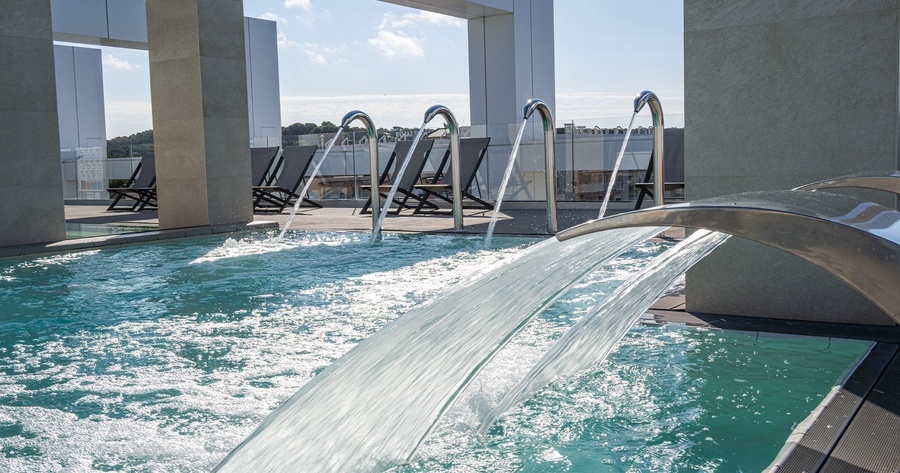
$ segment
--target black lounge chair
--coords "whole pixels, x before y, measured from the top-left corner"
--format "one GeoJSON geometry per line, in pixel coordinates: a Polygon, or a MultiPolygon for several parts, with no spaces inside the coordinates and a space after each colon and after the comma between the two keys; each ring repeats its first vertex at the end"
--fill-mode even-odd
{"type": "MultiPolygon", "coordinates": [[[[485,201],[479,196],[475,196],[471,191],[472,185],[476,179],[478,170],[483,160],[490,141],[490,137],[482,138],[460,138],[460,161],[463,208],[470,208],[490,210],[494,208],[493,204],[485,201]]],[[[443,158],[434,178],[435,183],[416,185],[415,189],[423,191],[426,199],[432,196],[452,204],[452,179],[450,171],[450,150],[448,149],[443,158]]],[[[430,213],[448,213],[434,211],[439,208],[430,202],[430,213]]],[[[424,209],[424,205],[419,205],[413,213],[421,213],[424,209]]]]}
{"type": "MultiPolygon", "coordinates": [[[[413,209],[425,206],[436,209],[436,205],[416,193],[414,189],[420,179],[434,142],[428,138],[419,142],[410,158],[410,161],[400,181],[392,204],[397,206],[393,213],[398,214],[404,209],[413,209]],[[409,203],[410,198],[415,202],[415,206],[409,203]]],[[[394,182],[394,178],[398,173],[406,156],[409,152],[412,143],[408,141],[396,142],[394,150],[379,180],[379,193],[382,197],[386,198],[394,182]],[[393,166],[393,173],[389,174],[388,170],[393,166]]],[[[368,213],[371,202],[371,196],[363,206],[361,213],[368,213]]],[[[359,189],[371,190],[371,185],[361,185],[359,189]]]]}
{"type": "Polygon", "coordinates": [[[253,186],[266,186],[271,184],[274,179],[276,173],[280,166],[283,159],[281,155],[281,147],[264,147],[260,148],[250,148],[251,169],[253,186]]]}
{"type": "Polygon", "coordinates": [[[117,188],[108,188],[107,191],[115,194],[115,198],[106,211],[131,211],[152,210],[156,209],[156,192],[155,183],[156,179],[155,168],[155,156],[153,152],[145,152],[142,157],[140,162],[124,186],[117,188]],[[126,201],[122,202],[123,197],[126,201]]]}
{"type": "MultiPolygon", "coordinates": [[[[253,185],[254,211],[261,212],[282,213],[286,207],[293,205],[299,196],[297,192],[304,180],[315,155],[318,146],[288,146],[283,149],[281,160],[277,162],[267,181],[262,185],[253,185]]],[[[304,197],[302,202],[316,208],[322,208],[322,205],[304,197]]]]}

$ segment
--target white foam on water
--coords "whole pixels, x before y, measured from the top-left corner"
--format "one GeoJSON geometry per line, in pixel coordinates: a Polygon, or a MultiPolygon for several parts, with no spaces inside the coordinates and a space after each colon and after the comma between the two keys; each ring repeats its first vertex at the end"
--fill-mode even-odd
{"type": "Polygon", "coordinates": [[[641,314],[684,272],[727,239],[728,235],[699,230],[666,252],[619,287],[573,326],[554,346],[549,349],[527,375],[506,395],[483,421],[481,430],[485,430],[511,408],[528,398],[539,389],[561,377],[577,374],[604,360],[641,314]]]}
{"type": "MultiPolygon", "coordinates": [[[[423,240],[438,256],[389,270],[356,272],[360,275],[303,286],[288,293],[256,292],[248,309],[217,311],[213,306],[203,313],[171,312],[172,294],[152,303],[150,313],[160,309],[165,316],[113,320],[94,330],[34,339],[26,325],[20,338],[31,342],[14,344],[0,359],[0,385],[5,402],[0,411],[0,432],[21,429],[22,435],[0,436],[0,471],[83,471],[108,468],[129,471],[208,471],[257,426],[258,422],[317,373],[388,322],[455,283],[516,254],[522,247],[476,252],[477,241],[448,237],[423,240]],[[28,404],[38,397],[44,407],[15,406],[17,394],[28,404]]],[[[275,248],[271,241],[230,240],[206,253],[221,256],[183,270],[154,277],[173,285],[198,283],[198,265],[218,271],[241,255],[248,264],[261,255],[256,247],[275,248]]],[[[299,235],[291,235],[283,242],[287,250],[324,245],[333,248],[357,242],[373,258],[386,258],[401,249],[390,235],[381,246],[369,247],[367,235],[299,235]]],[[[373,265],[352,249],[335,255],[335,264],[373,265]]],[[[109,284],[92,285],[82,281],[78,291],[108,291],[111,297],[122,287],[109,284]]],[[[124,286],[144,277],[153,268],[142,267],[124,286]]],[[[62,264],[73,259],[62,258],[49,261],[62,264]]],[[[158,281],[145,284],[158,292],[158,281]]],[[[415,240],[404,249],[415,251],[415,240]]],[[[105,257],[116,259],[113,251],[105,257]]]]}
{"type": "Polygon", "coordinates": [[[217,261],[223,259],[258,255],[306,247],[327,246],[338,246],[350,244],[360,241],[359,234],[349,233],[342,234],[332,233],[295,233],[293,238],[285,239],[272,236],[262,239],[248,237],[237,239],[229,237],[218,247],[211,250],[204,255],[189,262],[189,264],[196,264],[217,261]]]}
{"type": "Polygon", "coordinates": [[[631,246],[661,231],[655,228],[612,231],[601,237],[593,235],[578,241],[560,242],[552,239],[520,252],[476,278],[457,285],[370,336],[318,375],[268,417],[261,426],[216,468],[220,471],[264,470],[269,471],[379,471],[401,462],[414,453],[420,443],[473,377],[532,317],[543,310],[593,268],[631,246]]]}

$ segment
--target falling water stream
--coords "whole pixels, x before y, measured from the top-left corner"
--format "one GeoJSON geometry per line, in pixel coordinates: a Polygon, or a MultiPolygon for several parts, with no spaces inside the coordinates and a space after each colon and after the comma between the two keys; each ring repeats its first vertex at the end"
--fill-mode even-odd
{"type": "MultiPolygon", "coordinates": [[[[414,152],[425,130],[425,125],[428,123],[423,123],[413,140],[410,149],[404,159],[401,166],[397,172],[397,176],[393,176],[393,184],[387,196],[382,210],[379,215],[377,222],[372,231],[372,242],[375,242],[379,238],[381,229],[385,216],[389,211],[403,175],[414,152]]],[[[372,192],[378,192],[378,189],[373,189],[372,192]]]]}
{"type": "Polygon", "coordinates": [[[662,230],[658,228],[637,228],[591,234],[561,242],[555,239],[544,241],[455,286],[376,332],[311,380],[262,422],[256,430],[215,468],[222,472],[266,471],[275,472],[312,471],[380,471],[408,460],[445,412],[477,374],[515,334],[592,269],[662,230]],[[515,297],[497,297],[497,294],[509,293],[514,286],[515,297]]]}
{"type": "Polygon", "coordinates": [[[528,118],[525,118],[519,126],[518,132],[509,156],[507,165],[498,192],[497,200],[496,200],[491,218],[484,242],[484,247],[489,248],[496,222],[508,182],[511,176],[512,169],[515,161],[528,118]]]}
{"type": "Polygon", "coordinates": [[[310,186],[314,178],[317,174],[322,164],[332,149],[338,138],[341,134],[343,130],[343,127],[339,127],[333,138],[329,143],[324,153],[314,167],[311,173],[305,183],[295,202],[290,215],[279,234],[278,238],[282,239],[288,229],[309,189],[310,186]]]}
{"type": "Polygon", "coordinates": [[[617,343],[633,325],[637,318],[646,311],[679,276],[725,241],[729,235],[705,230],[697,230],[689,237],[658,257],[620,286],[580,320],[550,348],[522,380],[511,389],[482,421],[481,430],[485,431],[509,410],[532,396],[535,392],[557,379],[578,374],[587,370],[605,360],[617,343]]]}
{"type": "Polygon", "coordinates": [[[605,192],[603,201],[599,212],[598,219],[600,219],[604,217],[612,191],[616,181],[616,177],[628,142],[631,134],[633,125],[638,112],[636,110],[632,116],[628,126],[619,152],[613,169],[607,191],[605,192]]]}

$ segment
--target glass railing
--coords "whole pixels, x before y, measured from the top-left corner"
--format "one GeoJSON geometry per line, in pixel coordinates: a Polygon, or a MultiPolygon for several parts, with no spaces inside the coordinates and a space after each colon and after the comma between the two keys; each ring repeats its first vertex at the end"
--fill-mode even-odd
{"type": "MultiPolygon", "coordinates": [[[[631,117],[568,119],[555,120],[555,158],[557,197],[558,201],[601,201],[608,189],[613,167],[625,135],[625,130],[631,117]]],[[[107,150],[103,147],[61,149],[65,197],[69,199],[108,199],[106,188],[122,186],[133,173],[144,151],[152,149],[152,145],[133,145],[126,150],[117,150],[117,158],[106,158],[107,150]]],[[[311,185],[308,198],[317,199],[367,199],[368,191],[360,188],[370,183],[368,136],[362,131],[349,131],[341,134],[311,185]]],[[[504,201],[542,201],[546,200],[543,131],[539,117],[528,121],[505,195],[504,201]]],[[[520,122],[486,126],[461,127],[461,137],[491,137],[491,141],[481,165],[472,182],[471,193],[485,200],[495,200],[520,122]]],[[[615,181],[610,201],[634,202],[641,193],[639,184],[645,181],[652,149],[652,130],[649,112],[638,116],[615,181]]],[[[258,137],[250,140],[253,147],[278,146],[318,145],[316,161],[321,159],[335,133],[308,135],[287,135],[279,137],[258,137]]],[[[419,179],[424,182],[434,176],[449,145],[449,137],[439,132],[429,134],[434,143],[429,159],[419,179]]],[[[395,138],[384,136],[378,142],[379,174],[384,171],[395,145],[395,138]]],[[[684,115],[665,116],[667,128],[683,127],[684,115]]],[[[684,198],[683,186],[666,187],[667,199],[684,198]]]]}
{"type": "Polygon", "coordinates": [[[139,164],[143,153],[153,148],[152,144],[136,144],[125,149],[110,153],[106,146],[70,148],[60,149],[63,184],[64,198],[68,200],[105,200],[109,198],[108,188],[124,186],[132,175],[139,164]],[[109,154],[116,154],[110,158],[109,154]]]}
{"type": "MultiPolygon", "coordinates": [[[[613,167],[625,136],[625,131],[631,116],[556,121],[555,154],[557,197],[558,201],[601,201],[608,189],[613,167]]],[[[367,199],[369,194],[359,186],[369,184],[369,159],[366,133],[359,131],[350,131],[341,135],[310,186],[309,197],[315,199],[367,199]]],[[[539,118],[534,117],[527,125],[504,197],[504,201],[544,201],[546,197],[544,145],[543,129],[539,118]]],[[[461,137],[491,137],[491,142],[472,184],[471,193],[487,200],[495,200],[520,122],[487,126],[461,127],[461,137]]],[[[638,116],[615,181],[610,201],[631,202],[637,200],[641,192],[638,184],[645,181],[653,144],[650,113],[646,112],[638,116]]],[[[423,183],[434,175],[449,145],[449,137],[438,132],[430,134],[435,142],[420,179],[423,183]]],[[[335,133],[310,135],[287,135],[280,138],[284,146],[319,145],[316,160],[320,159],[335,133]]],[[[383,171],[395,145],[394,138],[382,137],[379,141],[379,173],[383,171]]],[[[683,128],[684,115],[665,116],[667,128],[683,128]]],[[[666,189],[667,199],[683,199],[683,187],[674,186],[666,189]]],[[[273,139],[258,139],[253,142],[274,146],[273,139]]]]}

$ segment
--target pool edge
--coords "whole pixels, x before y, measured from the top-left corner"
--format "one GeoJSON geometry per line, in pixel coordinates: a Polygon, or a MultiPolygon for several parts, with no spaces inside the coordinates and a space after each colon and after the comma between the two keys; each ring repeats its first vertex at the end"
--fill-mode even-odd
{"type": "Polygon", "coordinates": [[[47,243],[0,247],[0,260],[25,256],[87,250],[106,247],[115,247],[207,235],[250,231],[255,232],[260,231],[275,230],[279,229],[279,223],[272,221],[254,221],[247,223],[216,225],[147,231],[145,232],[126,233],[80,238],[47,243]]]}

